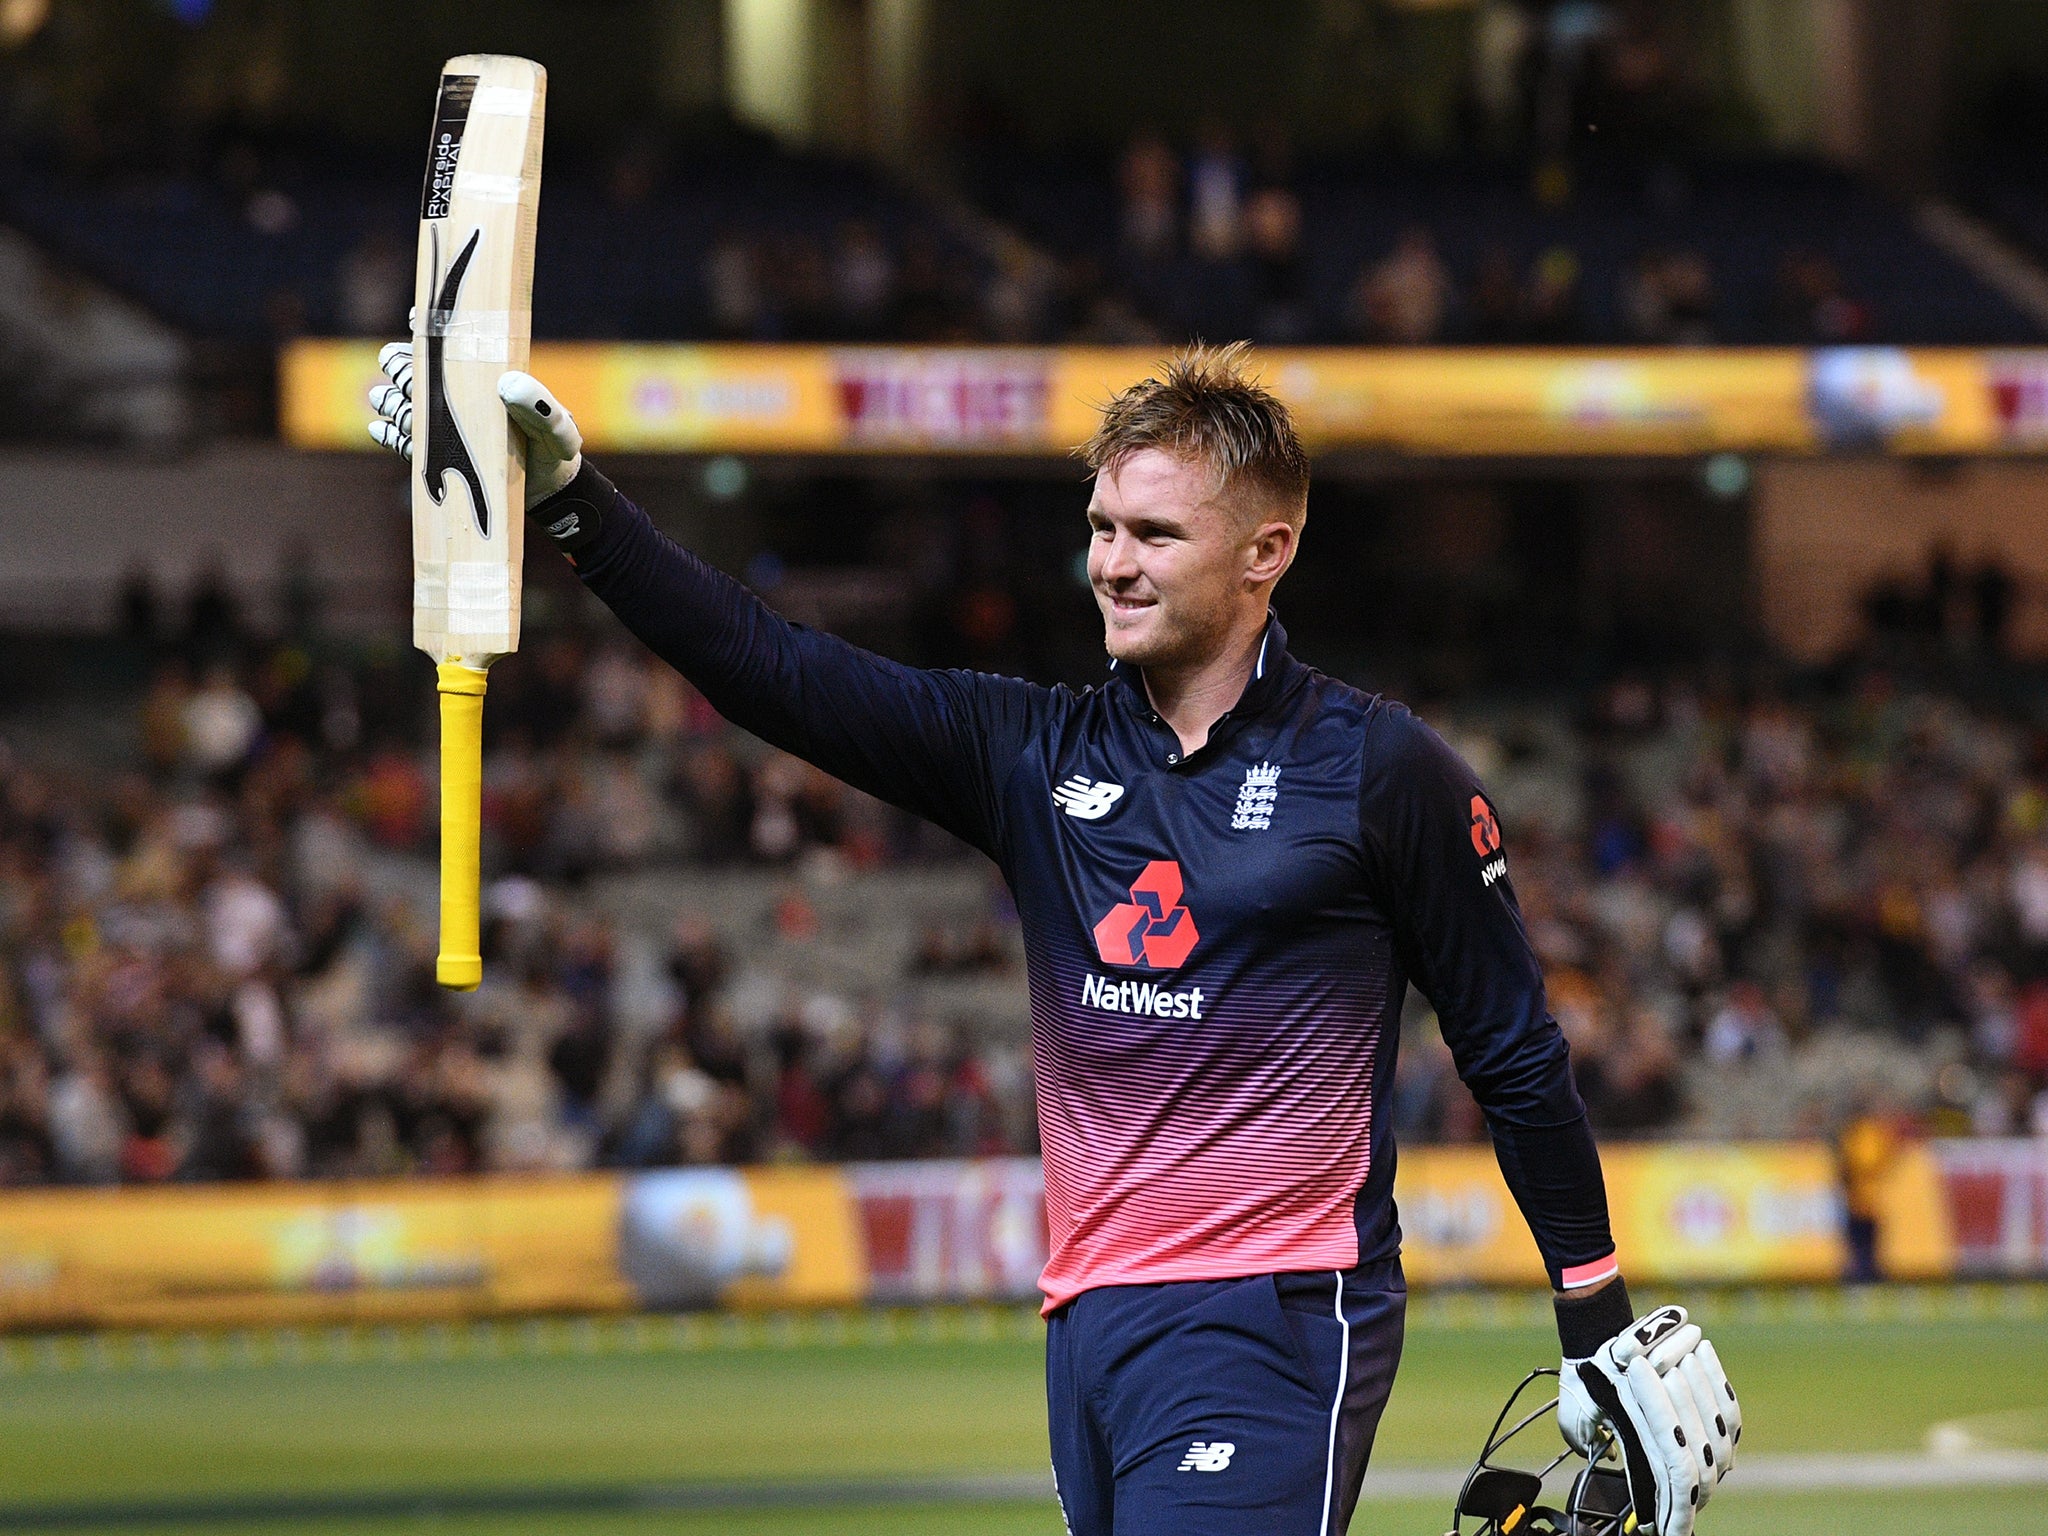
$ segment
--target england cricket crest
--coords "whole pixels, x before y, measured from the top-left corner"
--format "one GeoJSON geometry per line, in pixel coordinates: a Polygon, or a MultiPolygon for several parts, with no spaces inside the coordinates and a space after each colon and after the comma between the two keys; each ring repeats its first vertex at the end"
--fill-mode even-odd
{"type": "Polygon", "coordinates": [[[1282,769],[1268,762],[1262,762],[1247,769],[1237,800],[1230,825],[1232,830],[1268,830],[1277,800],[1277,788],[1282,769]]]}

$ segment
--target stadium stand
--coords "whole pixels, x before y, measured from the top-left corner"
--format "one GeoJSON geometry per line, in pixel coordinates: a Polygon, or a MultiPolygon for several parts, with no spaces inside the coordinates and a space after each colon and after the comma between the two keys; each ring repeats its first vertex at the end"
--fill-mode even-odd
{"type": "MultiPolygon", "coordinates": [[[[1019,953],[1008,903],[984,863],[915,823],[731,732],[679,681],[635,650],[556,637],[507,662],[487,776],[491,980],[466,1000],[432,986],[431,756],[417,729],[418,678],[394,663],[353,663],[290,643],[165,653],[141,697],[118,688],[93,708],[134,735],[14,714],[0,796],[1,1179],[24,1184],[1030,1151],[1033,1132],[1019,953]]],[[[1559,700],[1433,712],[1492,780],[1509,824],[1511,869],[1596,1121],[1609,1136],[1816,1134],[1873,1109],[1948,1134],[2027,1130],[2048,1087],[2048,781],[2039,720],[1874,666],[1791,691],[1623,679],[1582,708],[1559,700]]],[[[1422,1003],[1412,998],[1392,1111],[1409,1142],[1484,1135],[1422,1003]]]]}
{"type": "MultiPolygon", "coordinates": [[[[984,262],[957,223],[855,161],[783,151],[764,138],[735,133],[673,155],[651,149],[622,150],[607,167],[550,167],[537,259],[535,333],[556,338],[816,340],[975,339],[984,262]]],[[[336,151],[259,152],[243,145],[224,154],[214,174],[81,177],[20,162],[0,173],[0,216],[75,265],[199,337],[262,344],[298,334],[390,334],[403,329],[411,292],[417,168],[409,162],[378,175],[336,151]]]]}
{"type": "MultiPolygon", "coordinates": [[[[536,334],[561,338],[901,341],[1123,342],[1226,334],[1302,343],[1991,344],[2039,341],[2040,326],[1917,230],[1903,208],[1845,174],[1798,160],[1616,166],[1593,158],[1547,177],[1514,160],[1316,157],[1197,147],[1183,156],[1155,134],[1135,138],[1119,164],[1010,147],[978,149],[966,180],[973,210],[940,206],[859,162],[788,150],[736,133],[672,152],[629,148],[602,165],[551,170],[537,266],[536,334]]],[[[301,334],[389,334],[402,329],[410,293],[411,171],[367,174],[334,153],[226,152],[212,176],[77,177],[19,162],[0,173],[0,216],[62,259],[199,339],[254,346],[301,334]]],[[[2031,201],[2008,185],[1998,214],[2025,237],[2031,201]]]]}
{"type": "Polygon", "coordinates": [[[1613,163],[1594,158],[1534,171],[1522,161],[1289,156],[1198,145],[1183,154],[1156,134],[1134,138],[1120,161],[984,147],[973,166],[972,183],[981,204],[1086,273],[1097,273],[1165,335],[1252,335],[1271,342],[1616,343],[1998,343],[2040,340],[2038,325],[1915,230],[1905,208],[1840,172],[1797,160],[1613,163]]]}

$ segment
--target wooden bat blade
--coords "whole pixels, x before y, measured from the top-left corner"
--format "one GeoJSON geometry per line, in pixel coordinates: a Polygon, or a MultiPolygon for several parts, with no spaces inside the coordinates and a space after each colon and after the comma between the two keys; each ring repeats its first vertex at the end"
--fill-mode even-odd
{"type": "Polygon", "coordinates": [[[481,668],[518,646],[523,546],[524,461],[496,391],[501,373],[528,365],[534,238],[538,210],[546,77],[540,65],[509,56],[469,55],[449,60],[442,73],[421,207],[414,324],[415,375],[413,508],[416,645],[436,660],[481,668]]]}

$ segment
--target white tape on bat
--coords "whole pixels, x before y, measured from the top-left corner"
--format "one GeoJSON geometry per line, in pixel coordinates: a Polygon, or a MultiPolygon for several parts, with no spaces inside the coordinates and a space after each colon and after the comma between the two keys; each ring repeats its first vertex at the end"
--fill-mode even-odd
{"type": "Polygon", "coordinates": [[[442,356],[446,361],[504,363],[511,361],[511,347],[515,339],[523,343],[530,334],[531,312],[527,310],[458,310],[454,311],[434,310],[428,314],[428,334],[443,339],[442,356]]]}
{"type": "Polygon", "coordinates": [[[451,635],[486,635],[501,632],[510,626],[511,603],[509,567],[502,563],[489,561],[456,561],[449,563],[447,586],[447,632],[451,635]]]}
{"type": "Polygon", "coordinates": [[[530,312],[522,311],[478,309],[447,309],[435,308],[428,311],[426,335],[443,337],[489,337],[502,338],[511,336],[516,319],[530,323],[530,312]]]}
{"type": "Polygon", "coordinates": [[[522,178],[518,175],[471,173],[458,170],[454,183],[452,195],[458,199],[466,198],[488,203],[516,204],[520,201],[523,185],[522,178]]]}
{"type": "Polygon", "coordinates": [[[480,87],[474,91],[471,107],[472,115],[488,115],[518,117],[530,116],[535,96],[530,88],[500,85],[480,87]]]}

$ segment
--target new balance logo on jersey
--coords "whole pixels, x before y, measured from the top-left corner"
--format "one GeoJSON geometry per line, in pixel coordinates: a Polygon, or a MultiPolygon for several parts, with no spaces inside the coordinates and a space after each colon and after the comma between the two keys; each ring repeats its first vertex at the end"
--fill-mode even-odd
{"type": "Polygon", "coordinates": [[[1053,789],[1052,798],[1069,816],[1088,821],[1099,820],[1107,814],[1125,793],[1125,786],[1105,781],[1093,781],[1076,774],[1053,789]]]}
{"type": "Polygon", "coordinates": [[[1178,1467],[1177,1471],[1215,1473],[1227,1469],[1236,1449],[1235,1443],[1222,1441],[1214,1442],[1195,1441],[1189,1447],[1178,1467]]]}

